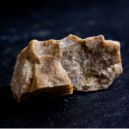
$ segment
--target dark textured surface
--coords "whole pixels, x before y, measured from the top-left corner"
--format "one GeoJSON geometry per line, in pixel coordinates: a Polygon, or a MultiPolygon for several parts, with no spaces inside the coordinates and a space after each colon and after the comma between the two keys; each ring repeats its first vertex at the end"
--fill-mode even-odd
{"type": "MultiPolygon", "coordinates": [[[[3,7],[0,11],[1,16],[0,23],[0,106],[0,127],[129,127],[129,56],[129,2],[125,0],[119,1],[108,1],[102,2],[101,0],[92,2],[86,1],[76,1],[72,0],[71,2],[67,0],[59,3],[51,2],[48,0],[49,2],[42,3],[41,0],[38,5],[37,3],[34,9],[35,4],[29,5],[28,1],[26,7],[23,2],[21,5],[17,3],[18,4],[17,9],[14,5],[12,7],[8,5],[8,9],[3,7]],[[75,34],[83,38],[86,37],[100,34],[104,34],[106,39],[117,40],[121,42],[121,48],[123,63],[124,71],[123,75],[116,79],[109,89],[104,91],[97,92],[91,93],[76,93],[73,95],[52,100],[44,100],[42,95],[38,97],[30,99],[30,101],[19,104],[12,98],[12,96],[9,85],[11,78],[16,57],[18,53],[21,49],[27,45],[28,41],[35,38],[41,40],[52,38],[60,39],[68,35],[70,33],[75,34]]],[[[2,5],[5,6],[6,2],[2,5]]]]}

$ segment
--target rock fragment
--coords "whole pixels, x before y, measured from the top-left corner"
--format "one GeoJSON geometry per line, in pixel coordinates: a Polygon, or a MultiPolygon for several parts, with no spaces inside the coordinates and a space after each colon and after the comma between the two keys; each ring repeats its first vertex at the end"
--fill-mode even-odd
{"type": "Polygon", "coordinates": [[[73,87],[69,78],[66,72],[62,66],[60,62],[60,58],[61,58],[59,46],[57,43],[52,40],[46,41],[41,42],[36,40],[32,40],[27,47],[22,50],[18,56],[17,59],[11,83],[11,88],[14,96],[19,102],[25,99],[30,96],[32,96],[36,94],[39,94],[43,92],[48,95],[51,96],[61,96],[65,95],[72,94],[73,90],[73,87]]]}
{"type": "Polygon", "coordinates": [[[11,88],[14,96],[19,102],[24,99],[30,96],[44,92],[51,96],[62,96],[74,93],[73,92],[73,89],[79,91],[84,91],[84,92],[101,90],[106,89],[112,84],[113,80],[117,77],[123,72],[121,59],[120,48],[120,44],[118,41],[106,40],[103,35],[95,36],[83,39],[80,38],[74,35],[70,34],[66,38],[59,40],[51,40],[41,41],[33,40],[29,43],[27,47],[22,50],[18,56],[17,59],[11,83],[11,88]]]}
{"type": "Polygon", "coordinates": [[[123,70],[122,67],[120,51],[120,43],[116,41],[109,40],[105,40],[103,35],[95,36],[83,39],[80,38],[74,35],[69,35],[69,36],[59,41],[60,47],[62,54],[61,63],[63,67],[67,72],[73,84],[75,90],[88,92],[89,91],[95,91],[108,88],[111,84],[115,78],[121,74],[123,70]]]}

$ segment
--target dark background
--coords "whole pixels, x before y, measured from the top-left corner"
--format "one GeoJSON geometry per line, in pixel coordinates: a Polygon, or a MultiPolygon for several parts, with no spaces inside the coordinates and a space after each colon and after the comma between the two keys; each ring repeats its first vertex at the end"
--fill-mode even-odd
{"type": "Polygon", "coordinates": [[[110,0],[106,1],[98,0],[59,0],[48,0],[44,1],[38,0],[32,1],[26,0],[18,0],[16,1],[12,0],[8,1],[6,0],[2,0],[0,3],[0,127],[129,127],[129,56],[129,0],[110,0]],[[75,34],[83,38],[90,36],[102,34],[108,39],[117,40],[121,42],[121,49],[123,62],[124,72],[121,76],[114,81],[110,88],[104,91],[95,92],[91,93],[83,93],[77,92],[70,96],[60,98],[51,100],[45,100],[43,96],[39,96],[31,99],[19,105],[12,97],[9,83],[12,75],[16,57],[22,48],[25,47],[30,40],[36,38],[34,39],[43,40],[53,38],[58,39],[62,38],[68,35],[70,33],[75,34]]]}

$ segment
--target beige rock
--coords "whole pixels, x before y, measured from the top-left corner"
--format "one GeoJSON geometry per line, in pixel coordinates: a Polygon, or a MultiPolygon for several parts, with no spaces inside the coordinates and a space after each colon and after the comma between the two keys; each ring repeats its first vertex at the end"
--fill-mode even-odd
{"type": "Polygon", "coordinates": [[[27,47],[22,50],[18,56],[17,59],[11,83],[11,86],[12,92],[14,96],[19,102],[28,97],[43,92],[50,96],[61,96],[65,95],[72,94],[73,90],[73,87],[69,78],[66,72],[62,66],[60,62],[61,55],[60,54],[59,44],[51,40],[42,42],[36,40],[32,40],[27,47]]]}
{"type": "Polygon", "coordinates": [[[84,92],[91,91],[95,91],[108,88],[116,77],[121,74],[123,70],[122,68],[120,50],[120,43],[116,41],[107,40],[106,41],[102,35],[90,37],[85,39],[82,39],[74,35],[69,35],[69,36],[59,41],[60,46],[62,53],[61,63],[63,67],[67,72],[74,86],[74,89],[80,91],[86,91],[84,92]]]}
{"type": "Polygon", "coordinates": [[[104,36],[100,35],[82,39],[74,35],[70,35],[65,38],[60,40],[50,40],[42,41],[32,40],[27,47],[22,50],[18,56],[17,59],[12,79],[11,84],[12,91],[15,98],[20,101],[31,95],[36,94],[43,92],[48,92],[46,93],[55,96],[59,96],[63,95],[72,94],[73,90],[88,92],[89,91],[95,91],[108,88],[111,84],[115,78],[123,72],[121,60],[120,49],[120,43],[116,41],[106,40],[105,41],[104,36]]]}

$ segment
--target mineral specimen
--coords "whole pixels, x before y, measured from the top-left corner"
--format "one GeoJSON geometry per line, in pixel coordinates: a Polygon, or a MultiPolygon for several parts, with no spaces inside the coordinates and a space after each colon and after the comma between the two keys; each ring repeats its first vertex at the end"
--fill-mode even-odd
{"type": "Polygon", "coordinates": [[[60,58],[61,58],[59,45],[54,41],[52,40],[41,42],[42,41],[32,40],[27,47],[22,50],[18,56],[17,59],[11,83],[11,86],[12,92],[14,96],[19,102],[25,99],[30,96],[44,92],[49,95],[52,96],[61,96],[65,95],[72,94],[73,90],[73,87],[69,78],[66,72],[62,66],[60,62],[60,58]]]}
{"type": "Polygon", "coordinates": [[[72,94],[73,90],[88,92],[89,91],[95,91],[108,88],[111,84],[115,78],[123,72],[121,60],[120,49],[120,43],[116,41],[108,40],[104,40],[104,36],[100,35],[82,39],[74,35],[70,35],[63,39],[59,40],[50,40],[42,41],[32,40],[27,47],[22,50],[18,56],[17,59],[12,79],[11,84],[12,91],[15,98],[20,101],[31,95],[40,93],[45,92],[53,96],[60,96],[70,94],[72,94]]]}
{"type": "Polygon", "coordinates": [[[122,67],[120,51],[120,43],[116,41],[109,40],[105,40],[103,35],[95,36],[83,39],[80,38],[74,35],[69,35],[69,36],[59,41],[60,47],[62,54],[61,63],[64,69],[67,71],[68,75],[72,82],[75,90],[88,92],[86,91],[95,91],[108,88],[116,77],[121,74],[123,70],[122,67]]]}

